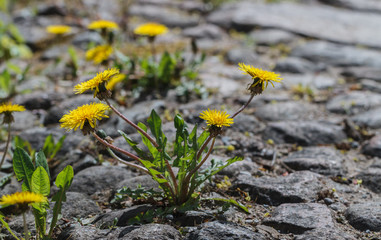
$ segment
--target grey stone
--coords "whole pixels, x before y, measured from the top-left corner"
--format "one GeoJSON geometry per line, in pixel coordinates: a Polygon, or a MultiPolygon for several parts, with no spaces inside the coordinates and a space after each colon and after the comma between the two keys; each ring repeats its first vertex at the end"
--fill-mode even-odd
{"type": "Polygon", "coordinates": [[[259,121],[257,117],[243,113],[241,113],[234,118],[234,123],[231,127],[231,129],[237,130],[244,133],[247,132],[257,133],[262,131],[265,127],[263,123],[260,121],[259,121]]]}
{"type": "Polygon", "coordinates": [[[295,240],[325,240],[329,239],[340,240],[357,240],[357,238],[337,229],[331,228],[332,229],[324,228],[322,229],[315,229],[308,231],[304,232],[304,234],[302,235],[295,236],[295,240]]]}
{"type": "Polygon", "coordinates": [[[148,175],[141,175],[143,176],[138,176],[127,179],[118,183],[117,186],[118,189],[124,187],[132,189],[136,189],[138,186],[139,184],[142,188],[143,187],[148,190],[149,189],[153,189],[156,191],[162,191],[157,187],[159,187],[158,183],[152,179],[152,177],[148,175]]]}
{"type": "Polygon", "coordinates": [[[234,223],[219,221],[210,222],[204,223],[199,226],[193,231],[189,233],[185,236],[184,240],[233,240],[237,239],[258,240],[265,240],[266,237],[259,233],[257,233],[247,228],[234,223]]]}
{"type": "Polygon", "coordinates": [[[42,90],[53,89],[53,87],[50,81],[46,76],[42,75],[40,76],[32,76],[24,81],[23,81],[16,85],[16,90],[19,92],[26,92],[38,90],[42,90]]]}
{"type": "Polygon", "coordinates": [[[346,157],[333,148],[329,147],[307,147],[302,150],[297,152],[292,153],[286,158],[283,161],[286,165],[295,170],[307,170],[324,175],[330,176],[345,175],[346,171],[343,164],[346,157]]]}
{"type": "Polygon", "coordinates": [[[281,122],[271,122],[267,127],[264,132],[263,137],[264,140],[272,139],[276,143],[295,143],[304,146],[308,146],[322,144],[330,144],[339,143],[347,138],[343,131],[342,127],[329,123],[318,122],[314,121],[283,121],[281,122]]]}
{"type": "Polygon", "coordinates": [[[182,33],[184,36],[193,38],[198,39],[206,38],[215,40],[220,39],[227,37],[227,34],[219,27],[215,25],[211,24],[204,24],[193,27],[184,29],[182,33]]]}
{"type": "Polygon", "coordinates": [[[373,81],[375,80],[366,79],[362,79],[360,83],[361,83],[361,85],[362,89],[375,92],[381,94],[381,82],[373,81]]]}
{"type": "Polygon", "coordinates": [[[292,89],[293,87],[297,85],[301,85],[306,87],[310,87],[312,90],[319,89],[325,89],[332,88],[336,86],[337,86],[337,79],[331,76],[324,74],[296,74],[284,73],[286,74],[282,74],[283,79],[288,82],[286,83],[288,84],[283,84],[283,87],[288,89],[292,89]]]}
{"type": "Polygon", "coordinates": [[[375,34],[373,29],[377,29],[381,20],[381,16],[377,14],[357,12],[322,5],[310,4],[301,4],[286,2],[282,2],[278,4],[269,4],[249,2],[242,2],[225,6],[209,15],[207,20],[212,23],[225,27],[233,26],[235,29],[247,31],[256,27],[281,29],[305,36],[353,45],[359,44],[372,47],[380,47],[381,34],[375,34]],[[329,25],[329,30],[326,29],[329,25]]]}
{"type": "Polygon", "coordinates": [[[377,135],[375,136],[363,145],[361,152],[367,155],[378,157],[381,157],[381,135],[377,135]]]}
{"type": "Polygon", "coordinates": [[[361,3],[355,0],[319,0],[320,2],[332,5],[338,7],[352,9],[352,10],[368,12],[381,13],[381,5],[379,1],[377,0],[365,0],[361,2],[361,3]]]}
{"type": "Polygon", "coordinates": [[[230,96],[238,90],[242,88],[242,85],[238,82],[229,78],[219,76],[219,75],[212,74],[206,73],[201,73],[203,74],[199,74],[199,77],[205,87],[211,89],[217,89],[220,94],[225,97],[230,96]]]}
{"type": "Polygon", "coordinates": [[[72,223],[74,224],[70,224],[67,228],[63,229],[61,233],[58,235],[57,240],[75,240],[79,239],[84,240],[100,240],[109,239],[108,236],[110,232],[110,230],[104,230],[89,226],[82,226],[81,224],[77,223],[72,223]]]}
{"type": "Polygon", "coordinates": [[[271,226],[280,231],[284,233],[288,233],[301,234],[309,230],[316,229],[327,229],[334,227],[334,223],[329,209],[326,205],[315,203],[295,203],[291,204],[283,204],[279,206],[271,213],[271,217],[264,220],[263,224],[271,226]]]}
{"type": "Polygon", "coordinates": [[[84,50],[86,50],[90,43],[95,43],[93,44],[99,45],[102,43],[102,39],[101,35],[97,32],[93,31],[85,31],[87,32],[83,32],[76,34],[72,41],[72,42],[75,46],[80,48],[84,50]]]}
{"type": "Polygon", "coordinates": [[[180,218],[176,219],[182,226],[195,226],[201,224],[201,223],[209,221],[214,218],[213,214],[205,212],[206,211],[196,211],[192,210],[194,211],[186,211],[180,218]]]}
{"type": "Polygon", "coordinates": [[[364,170],[357,175],[356,174],[356,179],[361,179],[364,186],[377,193],[381,193],[381,168],[371,167],[365,170],[364,170]]]}
{"type": "Polygon", "coordinates": [[[240,189],[249,193],[252,199],[256,199],[256,203],[261,203],[273,205],[279,205],[283,203],[296,203],[316,201],[318,197],[318,193],[324,189],[325,187],[322,181],[322,176],[308,171],[298,171],[300,172],[295,172],[287,176],[281,176],[276,178],[265,176],[256,178],[243,174],[239,175],[234,187],[239,187],[240,189]]]}
{"type": "Polygon", "coordinates": [[[277,29],[270,29],[266,30],[260,30],[252,31],[249,35],[250,38],[253,39],[256,44],[261,45],[266,45],[270,46],[275,45],[282,43],[289,43],[298,38],[297,37],[297,36],[289,32],[277,29]]]}
{"type": "Polygon", "coordinates": [[[317,106],[304,101],[291,101],[289,102],[277,102],[263,105],[257,108],[255,112],[254,111],[255,116],[262,120],[267,121],[278,121],[299,120],[312,120],[317,118],[317,116],[321,115],[321,110],[320,112],[317,106]]]}
{"type": "Polygon", "coordinates": [[[91,195],[97,192],[102,191],[115,189],[117,184],[116,183],[125,179],[133,177],[134,173],[123,168],[116,166],[93,166],[95,167],[90,167],[83,170],[77,174],[76,173],[69,191],[75,192],[79,192],[84,193],[88,195],[91,195]]]}
{"type": "Polygon", "coordinates": [[[14,102],[18,104],[23,105],[26,109],[30,110],[39,109],[45,109],[43,110],[49,109],[52,105],[52,98],[50,98],[52,94],[40,91],[36,91],[31,93],[19,95],[16,96],[14,102]]]}
{"type": "Polygon", "coordinates": [[[149,19],[153,21],[161,23],[169,27],[178,27],[183,28],[196,26],[199,21],[199,16],[190,15],[183,11],[156,6],[152,6],[146,5],[147,6],[136,5],[132,5],[128,10],[129,14],[133,16],[140,16],[149,19]]]}
{"type": "Polygon", "coordinates": [[[51,108],[48,112],[44,120],[44,125],[53,124],[57,124],[64,114],[68,113],[69,111],[74,109],[85,104],[89,104],[97,101],[98,100],[94,99],[92,94],[80,94],[82,95],[73,96],[69,98],[66,99],[57,105],[51,108]]]}
{"type": "MultiPolygon", "coordinates": [[[[13,193],[22,191],[21,186],[21,185],[17,180],[15,176],[12,176],[0,189],[1,194],[0,194],[1,196],[6,195],[13,194],[13,193]]],[[[4,177],[6,174],[2,172],[0,172],[0,178],[4,177]]]]}
{"type": "Polygon", "coordinates": [[[228,62],[233,64],[244,63],[251,63],[251,65],[259,65],[259,57],[254,51],[254,49],[246,48],[233,48],[227,52],[225,57],[227,61],[228,62]]]}
{"type": "Polygon", "coordinates": [[[322,62],[326,64],[343,67],[356,66],[381,67],[381,62],[380,58],[381,56],[381,52],[368,49],[360,48],[352,46],[345,46],[333,43],[326,42],[322,41],[311,41],[299,46],[298,46],[291,51],[291,56],[301,57],[309,60],[313,62],[322,62]]]}
{"type": "MultiPolygon", "coordinates": [[[[31,145],[32,148],[38,150],[42,149],[45,141],[47,137],[51,134],[55,143],[57,143],[60,138],[65,134],[62,130],[51,129],[43,127],[32,127],[34,128],[27,129],[23,131],[20,133],[20,137],[24,140],[28,141],[31,145]]],[[[62,154],[63,154],[67,151],[75,146],[71,145],[72,144],[78,144],[81,140],[82,138],[78,139],[74,134],[73,136],[69,135],[64,141],[64,142],[61,148],[57,153],[57,155],[62,154]]]]}
{"type": "Polygon", "coordinates": [[[39,4],[37,8],[37,15],[54,15],[65,16],[66,14],[67,13],[65,8],[64,7],[64,6],[55,5],[47,4],[39,4]]]}
{"type": "Polygon", "coordinates": [[[327,103],[326,107],[328,111],[336,113],[345,114],[355,114],[359,113],[364,112],[373,108],[381,105],[381,94],[363,91],[350,91],[352,92],[342,94],[332,98],[327,103]]]}
{"type": "Polygon", "coordinates": [[[276,64],[274,71],[279,72],[298,73],[302,73],[313,72],[319,70],[323,70],[324,68],[322,64],[318,65],[318,66],[315,64],[307,60],[305,60],[301,58],[291,57],[287,57],[287,58],[279,60],[276,64]]]}
{"type": "Polygon", "coordinates": [[[67,54],[68,56],[68,47],[65,45],[60,46],[54,45],[54,46],[43,51],[41,57],[39,58],[43,61],[55,60],[64,59],[67,54]]]}
{"type": "Polygon", "coordinates": [[[99,228],[104,229],[108,228],[115,225],[118,226],[125,226],[129,225],[129,221],[133,218],[153,208],[151,205],[145,204],[143,205],[137,205],[126,209],[118,210],[111,211],[100,215],[96,217],[92,223],[99,228]]]}
{"type": "Polygon", "coordinates": [[[182,239],[181,235],[179,231],[173,227],[169,225],[159,224],[155,223],[151,223],[151,224],[142,225],[141,227],[133,229],[133,228],[128,227],[121,231],[118,237],[118,239],[125,240],[131,240],[129,239],[138,240],[150,240],[154,238],[154,239],[161,240],[180,240],[182,239]]]}
{"type": "Polygon", "coordinates": [[[357,125],[365,127],[372,128],[376,129],[381,128],[381,107],[380,107],[364,112],[360,113],[350,118],[357,124],[357,125]]]}
{"type": "MultiPolygon", "coordinates": [[[[12,130],[21,131],[25,129],[29,129],[39,125],[39,120],[37,116],[32,112],[27,110],[27,111],[20,112],[16,112],[13,114],[14,120],[15,121],[11,124],[11,128],[12,130]]],[[[4,119],[3,118],[1,115],[0,119],[4,119]]]]}
{"type": "MultiPolygon", "coordinates": [[[[62,203],[62,216],[67,219],[84,218],[101,213],[101,209],[96,203],[96,202],[86,195],[78,192],[67,192],[66,195],[66,201],[62,203]]],[[[51,204],[51,209],[53,209],[53,204],[51,204]]]]}
{"type": "Polygon", "coordinates": [[[36,26],[36,24],[29,24],[17,25],[18,28],[25,41],[26,44],[33,50],[43,49],[45,46],[46,41],[51,38],[50,37],[49,35],[46,31],[44,27],[36,26]]]}
{"type": "Polygon", "coordinates": [[[346,210],[345,215],[349,223],[355,228],[359,230],[363,231],[367,230],[381,232],[381,202],[365,202],[363,203],[353,204],[346,210]]]}
{"type": "Polygon", "coordinates": [[[349,68],[344,68],[341,73],[344,76],[348,78],[356,80],[363,79],[369,79],[374,80],[378,82],[381,82],[381,72],[380,68],[372,67],[347,67],[349,68]]]}
{"type": "Polygon", "coordinates": [[[66,166],[71,165],[73,169],[73,171],[77,174],[81,171],[89,167],[95,166],[97,165],[97,161],[91,156],[86,154],[86,155],[82,152],[78,150],[73,150],[75,151],[69,151],[67,155],[63,158],[60,164],[53,169],[52,168],[51,175],[52,179],[55,179],[56,177],[66,166]]]}
{"type": "Polygon", "coordinates": [[[254,162],[253,162],[250,160],[244,159],[244,160],[236,162],[228,167],[223,169],[217,173],[220,175],[225,175],[229,177],[235,177],[239,175],[242,171],[246,171],[250,173],[254,173],[258,170],[259,166],[254,162]]]}

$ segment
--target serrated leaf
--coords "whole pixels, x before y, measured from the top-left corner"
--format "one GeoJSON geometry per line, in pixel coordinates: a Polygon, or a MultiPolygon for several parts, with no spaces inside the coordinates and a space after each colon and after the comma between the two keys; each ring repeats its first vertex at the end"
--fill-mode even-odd
{"type": "Polygon", "coordinates": [[[31,181],[31,190],[32,192],[41,194],[45,196],[48,196],[50,193],[50,183],[48,174],[45,169],[41,166],[37,167],[32,176],[31,181]]]}
{"type": "Polygon", "coordinates": [[[17,178],[20,182],[21,179],[23,181],[22,185],[22,189],[27,191],[31,191],[31,178],[33,174],[34,170],[34,166],[28,154],[22,148],[18,147],[17,147],[14,153],[13,158],[13,168],[17,178]]]}
{"type": "Polygon", "coordinates": [[[50,180],[50,174],[49,167],[47,161],[47,160],[43,151],[39,151],[39,152],[35,154],[36,166],[37,167],[41,166],[42,167],[43,167],[48,175],[48,176],[50,180]]]}

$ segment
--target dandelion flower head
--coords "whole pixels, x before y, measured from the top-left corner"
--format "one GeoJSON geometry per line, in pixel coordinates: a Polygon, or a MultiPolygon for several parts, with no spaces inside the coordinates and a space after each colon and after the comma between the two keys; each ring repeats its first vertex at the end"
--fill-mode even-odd
{"type": "Polygon", "coordinates": [[[108,59],[113,52],[113,48],[109,45],[101,45],[90,49],[86,52],[86,60],[95,62],[94,63],[94,64],[98,64],[108,59]]]}
{"type": "Polygon", "coordinates": [[[48,199],[41,194],[26,191],[24,192],[17,192],[13,194],[9,195],[3,195],[0,199],[0,205],[4,205],[5,206],[18,204],[21,205],[25,205],[35,203],[39,203],[46,202],[47,200],[48,199]]]}
{"type": "Polygon", "coordinates": [[[119,29],[119,28],[118,24],[112,21],[104,20],[97,20],[92,22],[87,26],[89,30],[90,29],[94,30],[97,29],[115,29],[115,30],[119,29]]]}
{"type": "Polygon", "coordinates": [[[14,112],[18,112],[25,111],[25,107],[17,104],[8,103],[4,103],[0,105],[0,115],[1,113],[14,112]]]}
{"type": "Polygon", "coordinates": [[[116,84],[122,81],[126,78],[126,75],[124,74],[118,74],[111,78],[111,80],[107,83],[106,88],[109,90],[113,90],[116,84]]]}
{"type": "Polygon", "coordinates": [[[200,118],[206,120],[207,125],[215,126],[216,127],[220,128],[223,126],[229,126],[234,123],[234,122],[233,118],[229,118],[230,115],[225,112],[226,111],[220,112],[222,111],[212,110],[209,109],[204,111],[200,114],[200,118]]]}
{"type": "Polygon", "coordinates": [[[3,123],[10,123],[14,121],[13,114],[11,113],[15,112],[18,112],[25,111],[25,107],[17,104],[13,104],[9,102],[8,103],[4,103],[0,104],[0,114],[4,114],[3,123]]]}
{"type": "Polygon", "coordinates": [[[167,32],[168,32],[168,28],[164,25],[156,23],[148,23],[140,25],[134,29],[134,33],[138,35],[142,35],[152,37],[163,34],[167,32]]]}
{"type": "Polygon", "coordinates": [[[72,28],[68,26],[64,25],[51,25],[47,27],[46,26],[46,30],[48,33],[57,34],[63,34],[71,32],[72,28]]]}
{"type": "Polygon", "coordinates": [[[257,94],[262,92],[265,88],[267,88],[269,82],[274,88],[274,86],[273,82],[281,82],[282,78],[281,79],[280,74],[277,74],[273,72],[267,71],[257,68],[254,67],[250,65],[246,65],[243,63],[239,63],[239,70],[243,71],[245,75],[246,74],[249,74],[252,78],[255,81],[249,86],[249,90],[253,93],[257,94]]]}
{"type": "Polygon", "coordinates": [[[62,123],[60,128],[64,128],[68,131],[72,130],[76,131],[79,128],[84,131],[85,135],[89,130],[93,130],[96,126],[96,120],[100,120],[103,118],[109,118],[104,112],[110,109],[108,105],[101,103],[93,103],[89,104],[85,104],[73,110],[66,114],[59,120],[62,123]],[[83,128],[86,124],[86,129],[83,128]]]}
{"type": "Polygon", "coordinates": [[[74,87],[74,91],[76,94],[80,94],[88,90],[94,90],[95,88],[94,97],[100,92],[106,91],[105,84],[113,77],[118,74],[119,74],[119,69],[113,68],[97,73],[97,75],[93,78],[85,82],[78,84],[74,87]]]}

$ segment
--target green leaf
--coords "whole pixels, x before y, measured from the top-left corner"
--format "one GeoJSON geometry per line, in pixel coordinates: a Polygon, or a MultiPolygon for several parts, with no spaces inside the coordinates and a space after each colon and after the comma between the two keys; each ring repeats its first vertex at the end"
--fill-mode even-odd
{"type": "Polygon", "coordinates": [[[31,180],[34,170],[34,166],[29,155],[26,152],[26,151],[19,147],[17,147],[14,153],[13,158],[13,168],[15,173],[18,180],[23,180],[22,187],[23,191],[31,191],[31,180]]]}
{"type": "Polygon", "coordinates": [[[3,225],[11,234],[15,239],[20,240],[13,232],[10,228],[7,222],[5,222],[3,218],[5,217],[0,213],[0,222],[2,223],[2,227],[3,225]]]}
{"type": "Polygon", "coordinates": [[[39,152],[35,154],[36,163],[36,167],[40,167],[39,166],[43,167],[48,175],[48,176],[50,180],[50,174],[49,167],[47,161],[47,160],[43,151],[39,151],[39,152]]]}
{"type": "Polygon", "coordinates": [[[45,196],[48,196],[50,193],[50,183],[48,174],[45,169],[41,166],[37,167],[32,176],[31,181],[31,190],[32,192],[41,194],[45,196]]]}
{"type": "Polygon", "coordinates": [[[43,149],[45,156],[49,156],[49,155],[52,151],[54,147],[54,140],[52,134],[49,134],[45,139],[44,146],[43,144],[43,149]]]}
{"type": "Polygon", "coordinates": [[[55,226],[58,220],[61,216],[61,212],[62,204],[63,201],[66,201],[66,192],[67,190],[70,186],[72,182],[74,176],[74,172],[72,166],[68,165],[58,175],[56,179],[55,184],[59,189],[59,191],[54,195],[52,199],[55,203],[54,207],[53,208],[53,216],[49,232],[49,237],[51,237],[55,226]]]}
{"type": "MultiPolygon", "coordinates": [[[[157,148],[152,145],[151,141],[141,133],[139,132],[142,138],[143,144],[147,146],[148,149],[151,154],[151,156],[150,158],[154,159],[158,152],[157,148]]],[[[143,123],[139,122],[138,125],[143,131],[147,132],[147,128],[143,123]]]]}
{"type": "Polygon", "coordinates": [[[69,165],[65,167],[65,169],[60,172],[57,177],[55,183],[56,186],[63,189],[68,189],[71,185],[74,175],[74,173],[73,168],[69,165]]]}
{"type": "Polygon", "coordinates": [[[148,157],[145,151],[144,151],[138,147],[137,148],[138,143],[133,141],[130,137],[127,136],[127,134],[120,130],[118,130],[119,134],[121,134],[124,138],[127,143],[131,146],[138,155],[140,158],[144,159],[148,159],[148,157]]]}
{"type": "Polygon", "coordinates": [[[53,150],[50,155],[49,158],[52,159],[54,158],[57,153],[61,148],[65,139],[66,139],[66,135],[63,135],[59,140],[57,143],[57,144],[54,145],[53,150]]]}
{"type": "Polygon", "coordinates": [[[78,68],[79,64],[78,66],[78,58],[76,49],[72,46],[69,46],[68,48],[68,52],[75,68],[78,68]]]}
{"type": "Polygon", "coordinates": [[[13,173],[8,173],[10,174],[7,174],[4,176],[0,178],[0,188],[2,188],[9,180],[10,182],[10,180],[13,175],[13,173]]]}
{"type": "Polygon", "coordinates": [[[189,192],[191,193],[198,187],[208,179],[222,170],[235,162],[240,161],[244,160],[243,159],[242,157],[235,157],[227,160],[226,163],[218,162],[217,163],[212,159],[211,163],[212,163],[210,167],[204,170],[203,172],[193,175],[190,190],[189,192]]]}
{"type": "Polygon", "coordinates": [[[172,58],[168,52],[166,52],[163,54],[158,67],[158,77],[161,81],[162,82],[166,84],[169,84],[173,75],[174,70],[176,63],[176,61],[172,58]]]}
{"type": "Polygon", "coordinates": [[[215,201],[219,201],[227,203],[231,205],[233,205],[239,208],[245,212],[248,213],[250,213],[248,209],[242,204],[241,204],[235,200],[233,199],[217,198],[203,198],[200,200],[208,200],[215,201]]]}
{"type": "Polygon", "coordinates": [[[162,123],[159,115],[153,110],[152,109],[150,116],[147,120],[147,122],[149,126],[152,133],[156,139],[157,143],[158,143],[160,148],[164,147],[163,146],[163,142],[165,137],[162,131],[162,127],[161,123],[162,123]]]}

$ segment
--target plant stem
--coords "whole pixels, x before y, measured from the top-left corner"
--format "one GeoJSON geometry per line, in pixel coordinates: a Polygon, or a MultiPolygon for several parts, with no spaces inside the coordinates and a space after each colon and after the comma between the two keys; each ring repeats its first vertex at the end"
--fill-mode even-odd
{"type": "Polygon", "coordinates": [[[237,112],[232,115],[232,119],[233,118],[236,116],[245,109],[252,100],[255,95],[253,94],[252,94],[248,101],[242,106],[241,107],[237,112]]]}
{"type": "MultiPolygon", "coordinates": [[[[111,144],[104,140],[100,137],[94,132],[92,132],[93,136],[99,141],[103,144],[111,149],[115,150],[132,158],[137,161],[141,164],[143,165],[141,161],[143,160],[141,159],[135,155],[129,152],[119,148],[111,144]]],[[[163,183],[167,186],[171,193],[173,198],[176,198],[176,196],[171,186],[168,182],[163,183]]],[[[162,179],[167,179],[161,174],[157,174],[156,176],[162,179]]],[[[148,169],[146,173],[152,176],[154,176],[148,171],[148,169]]],[[[136,166],[138,166],[137,164],[136,166]]]]}
{"type": "Polygon", "coordinates": [[[112,149],[124,154],[133,159],[141,163],[141,159],[135,155],[129,152],[119,148],[109,143],[100,137],[94,132],[92,132],[93,136],[104,145],[112,149]]]}
{"type": "Polygon", "coordinates": [[[187,177],[189,177],[189,178],[203,165],[210,155],[213,149],[215,142],[215,137],[214,137],[208,152],[207,153],[201,162],[189,173],[187,177]]]}
{"type": "Polygon", "coordinates": [[[0,170],[1,172],[1,168],[4,162],[6,154],[7,154],[8,149],[11,137],[11,123],[8,123],[8,133],[7,140],[4,153],[1,160],[0,165],[0,170]]]}
{"type": "Polygon", "coordinates": [[[174,174],[173,170],[167,159],[165,159],[166,167],[167,165],[167,170],[169,171],[170,175],[171,178],[175,189],[175,193],[177,197],[178,190],[178,186],[175,175],[174,174]]]}
{"type": "Polygon", "coordinates": [[[23,224],[24,230],[25,240],[29,240],[29,236],[26,220],[26,215],[24,210],[23,215],[23,224]]]}
{"type": "Polygon", "coordinates": [[[143,167],[130,162],[124,160],[120,158],[108,147],[107,146],[107,151],[109,152],[111,156],[120,162],[128,166],[135,168],[148,174],[150,174],[148,170],[147,169],[143,167]]]}
{"type": "Polygon", "coordinates": [[[105,99],[106,102],[111,109],[120,117],[130,125],[135,128],[135,129],[141,133],[146,137],[147,137],[152,144],[157,148],[159,147],[159,146],[153,138],[146,132],[134,123],[128,119],[114,107],[111,105],[107,99],[105,99]]]}
{"type": "MultiPolygon", "coordinates": [[[[181,201],[185,201],[184,200],[188,194],[188,186],[191,178],[194,173],[202,166],[209,156],[213,148],[215,141],[215,137],[209,136],[199,151],[200,152],[196,155],[199,156],[205,148],[208,143],[209,143],[212,138],[213,140],[208,152],[202,161],[193,169],[192,169],[184,179],[182,185],[181,194],[180,199],[181,197],[181,201]]],[[[197,160],[199,158],[198,156],[197,160]]]]}
{"type": "Polygon", "coordinates": [[[210,141],[213,137],[210,135],[209,136],[207,140],[206,140],[199,150],[196,157],[196,161],[198,161],[202,153],[206,147],[209,143],[210,141]]]}

